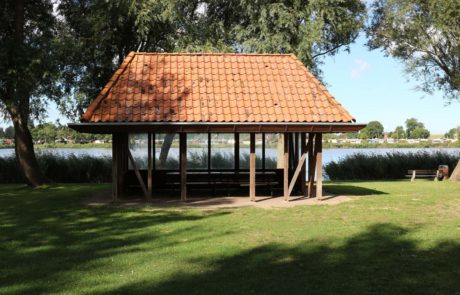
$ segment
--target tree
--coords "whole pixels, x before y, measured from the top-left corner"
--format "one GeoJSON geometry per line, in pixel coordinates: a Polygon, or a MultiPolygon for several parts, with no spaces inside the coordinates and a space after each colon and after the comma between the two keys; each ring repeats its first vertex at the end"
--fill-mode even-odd
{"type": "Polygon", "coordinates": [[[394,129],[396,130],[392,133],[392,138],[397,139],[401,139],[406,138],[406,133],[403,127],[402,126],[398,126],[394,129]]]}
{"type": "Polygon", "coordinates": [[[411,138],[418,139],[425,139],[429,138],[430,134],[430,132],[426,129],[421,127],[417,127],[416,129],[412,131],[411,136],[411,138]]]}
{"type": "Polygon", "coordinates": [[[366,127],[361,130],[362,137],[360,138],[364,139],[369,138],[375,139],[373,138],[380,138],[383,136],[384,128],[382,124],[378,121],[372,121],[368,123],[366,127]]]}
{"type": "Polygon", "coordinates": [[[1,1],[0,34],[0,111],[12,121],[14,127],[15,151],[17,161],[26,180],[32,186],[41,185],[45,180],[40,170],[35,156],[32,138],[29,128],[30,119],[38,116],[44,112],[44,97],[57,97],[58,87],[56,81],[59,71],[55,54],[56,19],[53,13],[53,1],[49,0],[36,1],[12,0],[1,1]]]}
{"type": "Polygon", "coordinates": [[[5,138],[12,139],[15,137],[15,131],[13,126],[8,126],[5,130],[5,138]]]}
{"type": "Polygon", "coordinates": [[[0,138],[5,138],[5,133],[3,127],[0,127],[0,138]]]}
{"type": "Polygon", "coordinates": [[[418,121],[416,118],[410,118],[406,120],[406,128],[407,138],[416,139],[423,138],[427,138],[430,136],[430,132],[426,129],[423,123],[418,121]]]}
{"type": "Polygon", "coordinates": [[[372,19],[366,30],[369,39],[368,46],[372,49],[382,48],[386,55],[394,57],[405,63],[407,72],[421,82],[420,89],[431,94],[435,90],[440,90],[444,92],[446,99],[460,99],[460,0],[375,0],[372,5],[372,19]]]}
{"type": "Polygon", "coordinates": [[[453,139],[459,138],[460,130],[460,126],[458,126],[458,127],[450,129],[445,135],[446,138],[453,139]]]}

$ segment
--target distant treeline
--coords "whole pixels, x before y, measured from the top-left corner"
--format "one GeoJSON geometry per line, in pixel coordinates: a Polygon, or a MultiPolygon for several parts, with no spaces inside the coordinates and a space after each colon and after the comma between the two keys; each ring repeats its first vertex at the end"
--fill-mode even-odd
{"type": "Polygon", "coordinates": [[[448,165],[451,173],[457,164],[460,157],[460,152],[456,153],[450,153],[440,151],[436,152],[424,152],[406,153],[394,152],[383,155],[357,153],[346,157],[338,161],[334,161],[325,165],[325,172],[330,180],[381,180],[404,179],[408,170],[417,169],[425,169],[436,170],[439,165],[448,165]]]}

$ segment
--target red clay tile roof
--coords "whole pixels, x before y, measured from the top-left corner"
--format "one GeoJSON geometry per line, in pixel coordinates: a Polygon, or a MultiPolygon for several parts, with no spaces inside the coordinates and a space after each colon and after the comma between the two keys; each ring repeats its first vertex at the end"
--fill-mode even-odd
{"type": "Polygon", "coordinates": [[[277,122],[354,122],[353,118],[332,96],[325,88],[294,55],[205,53],[135,53],[131,52],[101,92],[88,108],[81,118],[83,122],[277,122]]]}

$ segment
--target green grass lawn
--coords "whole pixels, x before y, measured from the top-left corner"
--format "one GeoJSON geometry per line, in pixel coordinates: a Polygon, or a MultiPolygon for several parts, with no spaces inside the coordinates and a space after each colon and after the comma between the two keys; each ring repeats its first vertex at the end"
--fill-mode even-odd
{"type": "Polygon", "coordinates": [[[101,207],[91,208],[83,206],[84,198],[96,190],[107,189],[108,185],[54,185],[48,188],[32,190],[14,185],[0,185],[0,294],[253,294],[460,294],[460,183],[419,181],[421,182],[374,182],[334,183],[325,185],[330,191],[363,195],[353,201],[333,206],[324,205],[277,209],[244,208],[208,211],[176,209],[101,207]]]}

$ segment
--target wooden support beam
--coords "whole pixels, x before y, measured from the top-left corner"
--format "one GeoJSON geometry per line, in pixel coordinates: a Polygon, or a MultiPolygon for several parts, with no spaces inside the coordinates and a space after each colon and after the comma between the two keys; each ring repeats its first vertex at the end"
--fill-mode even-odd
{"type": "Polygon", "coordinates": [[[148,146],[147,144],[148,152],[147,166],[148,174],[147,179],[148,195],[148,199],[151,199],[152,195],[152,180],[153,176],[152,169],[153,164],[152,157],[152,134],[150,133],[148,133],[148,146]]]}
{"type": "Polygon", "coordinates": [[[315,137],[314,133],[309,133],[308,140],[308,184],[307,197],[309,198],[313,197],[314,176],[315,167],[314,146],[314,137],[315,137]]]}
{"type": "Polygon", "coordinates": [[[234,138],[235,142],[234,147],[234,169],[236,173],[238,173],[240,168],[240,144],[239,133],[234,133],[234,138]]]}
{"type": "Polygon", "coordinates": [[[318,200],[322,200],[322,135],[323,134],[319,133],[315,135],[315,144],[316,172],[316,196],[318,200]]]}
{"type": "Polygon", "coordinates": [[[284,145],[283,162],[284,166],[283,181],[283,189],[284,199],[285,201],[289,201],[289,150],[289,133],[284,133],[284,145]]]}
{"type": "Polygon", "coordinates": [[[116,202],[120,195],[119,188],[119,182],[118,177],[119,171],[118,166],[119,168],[119,144],[120,146],[119,139],[119,134],[115,133],[113,134],[112,135],[112,200],[116,202]]]}
{"type": "Polygon", "coordinates": [[[266,168],[265,162],[266,156],[266,138],[265,133],[262,133],[262,171],[265,172],[266,168]]]}
{"type": "MultiPolygon", "coordinates": [[[[306,196],[307,192],[306,181],[307,183],[306,164],[306,159],[305,161],[301,161],[302,163],[302,165],[300,177],[300,188],[302,195],[306,196]]],[[[306,140],[306,135],[305,133],[301,133],[301,137],[300,141],[301,147],[301,152],[302,156],[308,153],[308,150],[306,140]]]]}
{"type": "Polygon", "coordinates": [[[130,161],[133,168],[136,176],[140,184],[144,194],[144,196],[147,200],[148,198],[148,191],[144,182],[137,166],[131,153],[129,149],[128,150],[127,152],[129,160],[130,161]]]}
{"type": "Polygon", "coordinates": [[[256,189],[256,184],[255,186],[256,178],[256,164],[255,143],[255,133],[250,133],[250,168],[250,201],[255,201],[256,189]]]}
{"type": "Polygon", "coordinates": [[[208,174],[210,174],[211,170],[211,153],[212,155],[211,143],[212,137],[211,139],[211,134],[209,131],[208,135],[208,139],[207,152],[208,150],[207,159],[207,164],[208,174]]]}
{"type": "Polygon", "coordinates": [[[303,165],[306,159],[307,155],[308,154],[304,153],[301,158],[297,166],[293,176],[289,185],[288,194],[288,196],[289,198],[291,194],[298,177],[301,171],[303,165]]]}
{"type": "Polygon", "coordinates": [[[180,175],[181,197],[181,201],[186,201],[187,199],[187,134],[185,133],[180,133],[180,175]]]}

